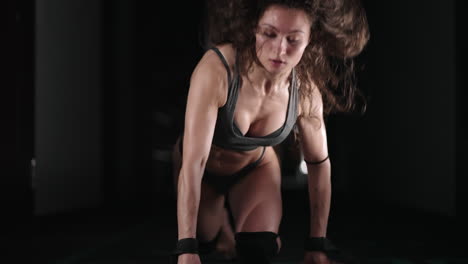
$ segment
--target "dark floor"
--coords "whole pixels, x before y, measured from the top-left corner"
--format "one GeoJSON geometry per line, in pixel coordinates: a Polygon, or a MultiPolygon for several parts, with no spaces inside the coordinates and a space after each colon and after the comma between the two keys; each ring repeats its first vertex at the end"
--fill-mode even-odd
{"type": "MultiPolygon", "coordinates": [[[[76,263],[170,263],[168,254],[176,240],[176,219],[174,201],[167,197],[154,211],[98,209],[52,216],[42,216],[35,219],[32,243],[33,249],[33,264],[47,263],[65,264],[76,263]]],[[[342,196],[334,198],[329,219],[328,235],[334,242],[350,259],[350,263],[409,264],[421,263],[428,264],[468,263],[468,253],[466,239],[466,228],[456,220],[419,211],[401,208],[375,201],[342,196]]],[[[302,242],[307,231],[307,193],[303,190],[285,190],[283,195],[284,215],[280,231],[283,244],[282,250],[274,263],[300,263],[302,255],[302,242]]],[[[203,257],[205,263],[224,263],[215,255],[203,257]]]]}

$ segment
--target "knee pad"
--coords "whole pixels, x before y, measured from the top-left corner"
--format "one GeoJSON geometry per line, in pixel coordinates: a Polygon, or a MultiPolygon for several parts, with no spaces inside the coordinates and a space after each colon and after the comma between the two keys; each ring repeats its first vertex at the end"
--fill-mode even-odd
{"type": "Polygon", "coordinates": [[[278,250],[278,246],[277,241],[278,234],[271,232],[240,232],[235,234],[237,256],[241,263],[248,263],[265,264],[269,263],[277,254],[278,250]]]}

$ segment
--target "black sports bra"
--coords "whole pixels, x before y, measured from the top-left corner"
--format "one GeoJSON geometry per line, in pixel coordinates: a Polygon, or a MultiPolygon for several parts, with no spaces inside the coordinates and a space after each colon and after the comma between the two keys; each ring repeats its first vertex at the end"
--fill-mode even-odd
{"type": "Polygon", "coordinates": [[[226,104],[218,109],[218,114],[213,139],[213,144],[222,148],[243,151],[252,150],[260,146],[273,146],[278,144],[285,140],[294,127],[297,117],[297,109],[298,99],[295,71],[293,68],[292,75],[287,112],[287,116],[284,124],[275,131],[266,136],[258,137],[250,137],[242,134],[234,119],[234,112],[238,96],[239,87],[241,86],[241,79],[237,70],[237,62],[234,71],[234,78],[231,78],[231,72],[227,62],[223,55],[216,47],[210,48],[215,51],[218,55],[226,68],[228,75],[228,92],[226,104]]]}

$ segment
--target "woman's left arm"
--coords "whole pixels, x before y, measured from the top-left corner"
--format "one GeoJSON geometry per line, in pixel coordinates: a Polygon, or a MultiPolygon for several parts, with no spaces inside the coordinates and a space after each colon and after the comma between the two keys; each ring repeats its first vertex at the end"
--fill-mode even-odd
{"type": "MultiPolygon", "coordinates": [[[[313,94],[313,98],[311,111],[312,117],[299,117],[297,121],[301,146],[305,161],[310,162],[307,164],[308,178],[308,187],[310,207],[310,216],[309,237],[327,237],[327,229],[331,200],[331,164],[328,158],[328,150],[326,129],[323,117],[323,104],[320,92],[315,88],[313,94]]],[[[306,263],[326,263],[326,257],[323,252],[313,252],[306,252],[306,263]],[[316,261],[308,262],[312,258],[316,258],[316,261]]]]}
{"type": "Polygon", "coordinates": [[[312,117],[299,117],[297,123],[299,130],[299,134],[304,160],[310,164],[307,164],[308,178],[308,186],[310,206],[310,226],[309,237],[326,237],[331,198],[331,164],[328,158],[328,150],[326,130],[325,124],[323,118],[323,105],[320,93],[317,88],[314,90],[312,106],[312,117]]]}

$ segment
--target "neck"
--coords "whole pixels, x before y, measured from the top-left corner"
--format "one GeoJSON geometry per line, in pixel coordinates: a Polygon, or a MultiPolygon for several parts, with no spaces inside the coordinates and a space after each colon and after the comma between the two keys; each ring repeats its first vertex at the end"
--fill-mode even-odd
{"type": "Polygon", "coordinates": [[[254,90],[256,90],[261,93],[267,95],[271,94],[275,94],[289,87],[290,79],[291,74],[292,70],[288,70],[284,72],[274,74],[269,72],[263,67],[259,65],[254,64],[252,68],[248,74],[247,78],[251,84],[254,90]]]}

